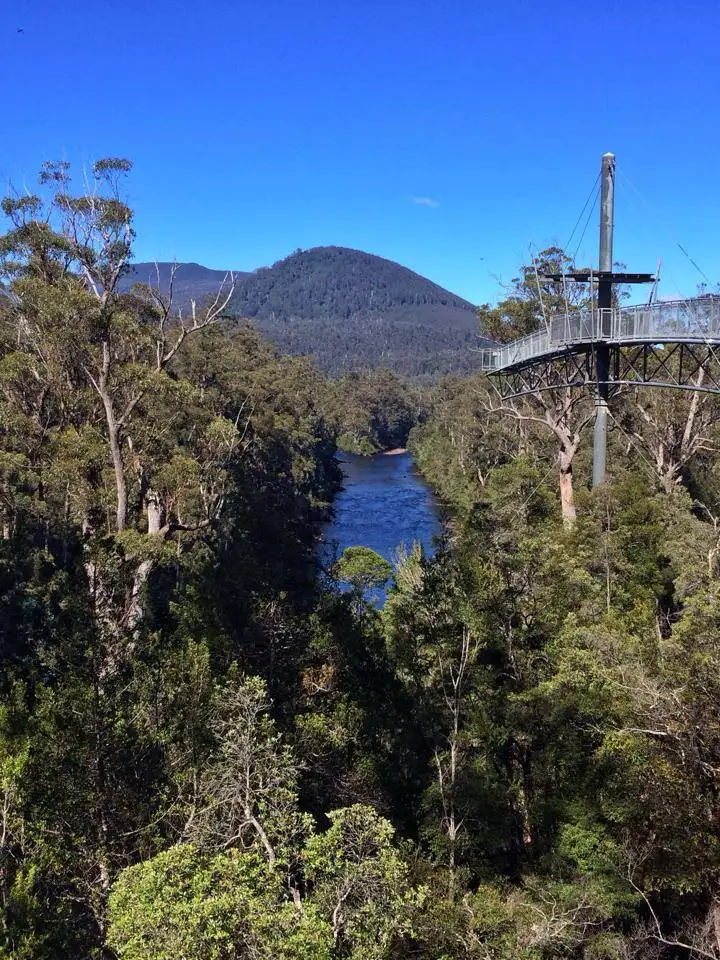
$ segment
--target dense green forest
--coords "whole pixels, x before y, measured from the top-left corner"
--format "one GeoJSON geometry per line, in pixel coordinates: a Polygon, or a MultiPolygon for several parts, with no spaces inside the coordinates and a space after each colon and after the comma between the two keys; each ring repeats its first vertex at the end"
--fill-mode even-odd
{"type": "Polygon", "coordinates": [[[237,316],[247,318],[284,352],[311,356],[322,371],[335,377],[344,372],[383,367],[398,373],[428,381],[451,372],[469,372],[479,368],[478,349],[480,342],[472,305],[397,263],[363,252],[340,247],[322,247],[297,252],[268,268],[258,270],[240,280],[230,305],[237,316]]]}
{"type": "Polygon", "coordinates": [[[426,413],[426,400],[421,390],[411,382],[388,370],[382,369],[348,373],[329,383],[325,409],[336,434],[338,447],[344,451],[366,455],[405,447],[412,429],[424,420],[426,413]]]}
{"type": "Polygon", "coordinates": [[[322,371],[331,376],[373,368],[387,368],[423,383],[431,383],[439,377],[455,372],[468,373],[478,370],[480,366],[479,351],[483,343],[474,329],[460,329],[445,324],[444,311],[433,306],[424,309],[409,307],[401,310],[356,315],[345,321],[334,316],[314,318],[298,321],[273,320],[253,321],[253,325],[282,351],[294,355],[309,356],[322,371]]]}
{"type": "Polygon", "coordinates": [[[308,250],[299,250],[268,268],[263,268],[242,278],[233,297],[233,308],[243,316],[263,318],[294,319],[333,316],[346,320],[355,314],[407,307],[441,306],[447,309],[449,316],[457,312],[454,323],[470,329],[473,309],[471,304],[423,277],[392,261],[367,253],[342,247],[319,247],[308,250]]]}
{"type": "MultiPolygon", "coordinates": [[[[608,484],[589,490],[591,400],[579,394],[541,397],[502,407],[482,375],[443,380],[421,397],[388,372],[330,384],[305,360],[282,356],[252,331],[223,324],[225,299],[179,318],[160,289],[119,284],[134,239],[131,211],[123,201],[127,161],[99,161],[84,192],[74,193],[66,164],[45,164],[39,194],[6,199],[0,323],[0,957],[31,960],[71,957],[129,960],[554,960],[648,960],[720,956],[720,732],[718,400],[702,393],[628,393],[615,399],[608,484]],[[416,549],[398,566],[382,612],[363,601],[364,586],[387,573],[371,554],[345,557],[348,593],[316,571],[315,537],[337,488],[336,443],[383,446],[404,437],[411,424],[415,459],[445,503],[449,517],[445,541],[431,560],[416,549]]],[[[480,312],[485,325],[537,319],[539,305],[522,275],[506,301],[480,312]]]]}

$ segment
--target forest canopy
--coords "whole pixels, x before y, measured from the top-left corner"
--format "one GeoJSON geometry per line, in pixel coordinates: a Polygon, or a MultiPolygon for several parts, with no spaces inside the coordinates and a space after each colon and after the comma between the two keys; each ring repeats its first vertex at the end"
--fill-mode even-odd
{"type": "MultiPolygon", "coordinates": [[[[180,313],[161,287],[121,284],[134,245],[134,214],[124,199],[129,162],[109,158],[77,189],[66,163],[43,165],[37,195],[10,196],[2,203],[7,227],[0,239],[0,811],[0,956],[9,960],[170,960],[561,960],[669,960],[720,957],[720,694],[718,397],[699,391],[627,391],[615,398],[607,484],[590,489],[590,397],[580,393],[501,406],[483,375],[447,378],[421,393],[386,370],[329,383],[307,360],[281,355],[254,331],[224,321],[236,288],[228,275],[205,304],[180,313]],[[417,464],[442,499],[449,521],[433,558],[416,546],[393,567],[357,544],[328,577],[318,569],[316,538],[338,488],[337,442],[377,448],[402,442],[408,434],[417,464]],[[364,593],[390,576],[387,601],[378,611],[364,593]]],[[[538,310],[521,275],[514,296],[538,310]]],[[[493,320],[507,326],[516,316],[502,308],[493,320]]]]}

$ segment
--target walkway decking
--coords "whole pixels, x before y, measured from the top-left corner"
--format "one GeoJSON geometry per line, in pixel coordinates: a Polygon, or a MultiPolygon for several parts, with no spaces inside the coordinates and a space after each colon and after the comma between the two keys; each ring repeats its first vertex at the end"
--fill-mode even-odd
{"type": "Polygon", "coordinates": [[[707,295],[691,299],[620,308],[585,310],[549,318],[545,329],[514,341],[481,351],[482,369],[488,372],[512,371],[538,360],[550,359],[555,356],[576,351],[597,342],[605,342],[612,346],[647,344],[696,343],[720,347],[720,295],[707,295]]]}

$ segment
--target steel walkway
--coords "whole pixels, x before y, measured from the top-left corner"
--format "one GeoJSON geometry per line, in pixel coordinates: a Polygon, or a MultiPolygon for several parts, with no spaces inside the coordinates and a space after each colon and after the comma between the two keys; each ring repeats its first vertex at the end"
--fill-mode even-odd
{"type": "Polygon", "coordinates": [[[568,352],[576,352],[599,342],[618,347],[640,344],[701,344],[720,348],[720,295],[708,295],[690,299],[668,302],[657,302],[651,305],[606,309],[591,309],[550,317],[545,329],[508,343],[481,350],[481,366],[486,372],[498,373],[520,369],[527,364],[552,358],[568,352]]]}

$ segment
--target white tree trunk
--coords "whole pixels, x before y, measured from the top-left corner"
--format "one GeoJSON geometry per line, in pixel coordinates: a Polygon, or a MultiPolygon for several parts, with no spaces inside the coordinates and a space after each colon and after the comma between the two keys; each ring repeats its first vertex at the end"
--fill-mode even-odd
{"type": "Polygon", "coordinates": [[[562,446],[559,452],[559,470],[561,506],[563,523],[566,529],[572,529],[576,522],[576,510],[574,500],[572,465],[572,455],[562,446]]]}
{"type": "MultiPolygon", "coordinates": [[[[135,573],[127,618],[128,628],[136,633],[143,616],[142,592],[152,570],[154,563],[153,558],[145,558],[139,564],[135,573]]],[[[145,498],[145,508],[149,537],[155,537],[162,536],[162,505],[159,495],[154,491],[148,491],[145,498]]]]}

